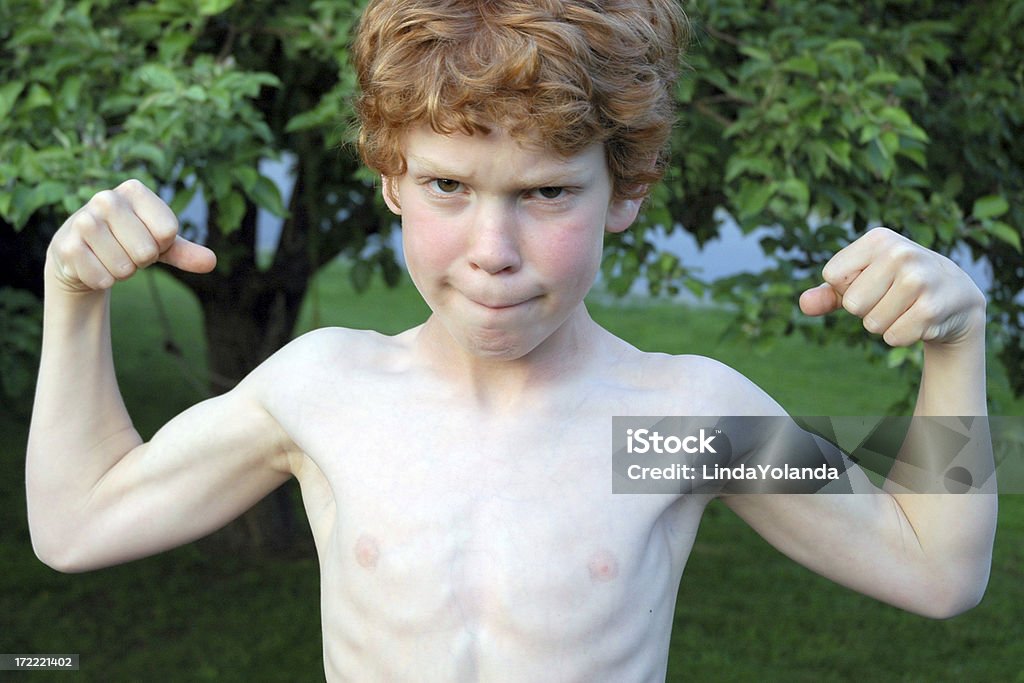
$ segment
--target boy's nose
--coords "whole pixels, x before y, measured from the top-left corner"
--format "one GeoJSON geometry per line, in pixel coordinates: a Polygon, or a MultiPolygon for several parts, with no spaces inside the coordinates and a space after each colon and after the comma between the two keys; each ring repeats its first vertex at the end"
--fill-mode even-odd
{"type": "Polygon", "coordinates": [[[475,218],[470,245],[469,258],[471,265],[490,274],[496,274],[504,271],[515,272],[521,265],[521,256],[519,248],[516,220],[512,212],[492,207],[481,207],[475,218]]]}

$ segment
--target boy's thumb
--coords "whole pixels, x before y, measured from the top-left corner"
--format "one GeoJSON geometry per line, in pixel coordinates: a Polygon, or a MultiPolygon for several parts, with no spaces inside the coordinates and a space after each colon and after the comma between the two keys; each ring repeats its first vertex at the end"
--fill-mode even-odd
{"type": "Polygon", "coordinates": [[[816,287],[807,290],[802,293],[799,300],[801,311],[805,314],[811,316],[819,316],[827,314],[842,307],[842,297],[830,284],[824,283],[816,287]]]}
{"type": "Polygon", "coordinates": [[[208,273],[215,268],[217,259],[215,253],[207,247],[189,241],[178,235],[171,247],[161,254],[159,260],[162,262],[184,271],[194,273],[208,273]]]}

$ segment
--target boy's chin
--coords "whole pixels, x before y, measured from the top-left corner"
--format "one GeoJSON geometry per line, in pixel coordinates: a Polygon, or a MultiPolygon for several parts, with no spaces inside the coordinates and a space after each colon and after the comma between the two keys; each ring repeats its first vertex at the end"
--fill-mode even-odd
{"type": "Polygon", "coordinates": [[[457,339],[462,349],[472,356],[483,360],[506,361],[515,361],[524,358],[541,345],[546,338],[533,339],[524,334],[506,331],[483,330],[461,335],[457,339]]]}

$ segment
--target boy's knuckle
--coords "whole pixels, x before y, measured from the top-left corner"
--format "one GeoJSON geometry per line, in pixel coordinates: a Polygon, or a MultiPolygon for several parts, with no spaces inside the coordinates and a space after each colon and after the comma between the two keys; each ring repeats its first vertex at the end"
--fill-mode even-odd
{"type": "Polygon", "coordinates": [[[79,212],[72,220],[72,230],[86,240],[93,239],[99,236],[104,229],[104,225],[97,216],[87,209],[79,212]]]}
{"type": "Polygon", "coordinates": [[[107,189],[96,193],[89,201],[88,206],[93,210],[105,215],[115,210],[119,203],[118,195],[112,190],[107,189]]]}
{"type": "Polygon", "coordinates": [[[943,314],[943,306],[941,302],[932,297],[927,297],[920,300],[917,305],[917,313],[919,318],[928,321],[934,321],[939,319],[943,314]]]}
{"type": "Polygon", "coordinates": [[[135,263],[141,266],[149,265],[156,261],[159,256],[159,251],[154,243],[149,245],[140,245],[133,250],[133,259],[135,263]]]}
{"type": "Polygon", "coordinates": [[[824,281],[830,284],[839,284],[839,273],[835,265],[828,262],[823,268],[821,272],[824,281]]]}
{"type": "Polygon", "coordinates": [[[129,259],[117,265],[114,275],[119,280],[126,280],[133,276],[137,271],[138,269],[135,263],[131,262],[129,259]]]}
{"type": "Polygon", "coordinates": [[[884,226],[879,226],[869,230],[867,236],[872,240],[883,243],[888,242],[894,242],[899,240],[900,238],[899,234],[884,226]]]}
{"type": "Polygon", "coordinates": [[[154,222],[149,228],[152,235],[162,247],[168,247],[173,242],[177,235],[179,226],[176,219],[172,220],[154,222]]]}
{"type": "Polygon", "coordinates": [[[148,189],[144,183],[137,179],[133,178],[121,183],[116,189],[117,192],[128,196],[137,196],[148,189]]]}
{"type": "Polygon", "coordinates": [[[890,261],[900,268],[908,271],[918,264],[920,253],[909,244],[894,244],[886,252],[890,261]]]}
{"type": "Polygon", "coordinates": [[[860,299],[856,295],[852,296],[848,293],[842,297],[842,307],[848,312],[856,316],[860,317],[867,313],[860,299]]]}
{"type": "Polygon", "coordinates": [[[54,241],[51,247],[54,255],[59,263],[64,264],[74,261],[81,250],[81,243],[68,237],[64,237],[54,241]]]}
{"type": "Polygon", "coordinates": [[[920,292],[926,289],[929,281],[927,275],[921,268],[911,266],[905,268],[900,275],[900,282],[901,286],[912,292],[920,292]]]}

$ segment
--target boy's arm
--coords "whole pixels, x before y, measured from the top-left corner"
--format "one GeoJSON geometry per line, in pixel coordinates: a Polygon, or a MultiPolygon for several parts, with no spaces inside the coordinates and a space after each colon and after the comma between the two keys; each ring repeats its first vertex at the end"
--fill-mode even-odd
{"type": "MultiPolygon", "coordinates": [[[[997,506],[993,480],[988,482],[987,493],[963,495],[908,493],[887,482],[884,493],[844,495],[760,495],[727,497],[725,502],[784,553],[833,580],[906,609],[935,617],[948,617],[978,604],[989,576],[997,506]]],[[[824,269],[825,285],[804,294],[800,305],[806,314],[821,315],[842,307],[861,318],[869,331],[882,335],[889,344],[900,347],[924,339],[925,355],[924,369],[915,416],[987,416],[985,377],[985,298],[965,274],[949,260],[881,228],[861,238],[835,256],[824,269]]],[[[860,470],[850,472],[859,491],[873,487],[860,470]]],[[[916,460],[928,454],[902,452],[894,467],[900,467],[905,456],[916,460]]],[[[986,441],[981,455],[991,463],[991,448],[986,441]]],[[[911,438],[903,449],[912,451],[916,448],[911,438]]]]}
{"type": "MultiPolygon", "coordinates": [[[[109,319],[109,287],[158,260],[191,272],[211,271],[216,260],[211,251],[177,237],[177,221],[171,209],[140,183],[131,180],[114,190],[100,193],[61,227],[50,246],[45,269],[44,330],[40,372],[30,431],[26,467],[29,525],[36,554],[46,563],[63,571],[80,571],[148,555],[200,537],[232,519],[288,478],[287,439],[253,394],[251,382],[190,409],[161,429],[149,443],[143,443],[132,424],[117,387],[111,350],[109,319]]],[[[159,400],[159,389],[154,387],[153,400],[159,400]]]]}

